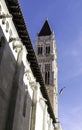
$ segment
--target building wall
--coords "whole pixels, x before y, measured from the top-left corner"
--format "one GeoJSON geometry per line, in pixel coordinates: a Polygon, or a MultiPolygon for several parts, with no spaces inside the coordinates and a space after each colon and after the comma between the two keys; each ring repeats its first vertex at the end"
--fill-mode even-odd
{"type": "Polygon", "coordinates": [[[25,90],[27,87],[24,82],[23,80],[24,70],[24,65],[21,61],[21,65],[18,65],[18,62],[16,61],[14,56],[9,46],[9,43],[7,41],[1,28],[0,29],[0,39],[1,43],[0,52],[0,105],[1,103],[0,108],[0,129],[2,130],[6,129],[7,130],[11,129],[16,130],[23,130],[21,129],[28,130],[29,128],[30,110],[31,109],[32,101],[31,97],[30,96],[28,91],[25,91],[25,90]],[[26,106],[24,105],[25,100],[27,101],[26,102],[26,106]],[[28,97],[25,99],[25,95],[28,97]],[[23,107],[27,107],[26,108],[26,110],[24,110],[25,108],[23,107]],[[24,115],[24,111],[26,111],[25,113],[24,115]],[[4,47],[3,45],[4,43],[4,47]]]}
{"type": "Polygon", "coordinates": [[[0,115],[0,128],[1,130],[5,128],[5,125],[3,124],[6,124],[7,114],[9,103],[11,95],[12,85],[15,72],[16,60],[15,62],[14,56],[13,56],[6,40],[2,31],[1,26],[0,29],[0,36],[1,44],[5,44],[4,45],[4,46],[2,45],[0,48],[0,112],[1,110],[0,115]]]}
{"type": "Polygon", "coordinates": [[[2,16],[2,18],[0,18],[0,130],[39,130],[37,129],[44,130],[49,130],[49,129],[53,130],[55,129],[54,125],[53,120],[50,116],[48,109],[49,106],[47,105],[46,100],[43,96],[40,89],[41,86],[40,86],[39,82],[36,82],[36,78],[35,78],[31,69],[30,64],[26,58],[26,57],[28,53],[25,47],[21,41],[14,24],[12,18],[13,17],[5,18],[4,20],[4,13],[6,16],[6,14],[10,15],[10,14],[4,0],[1,0],[0,3],[1,13],[0,11],[0,16],[2,16]],[[15,38],[15,40],[14,40],[11,38],[15,38]],[[17,37],[17,41],[16,39],[17,37]]]}

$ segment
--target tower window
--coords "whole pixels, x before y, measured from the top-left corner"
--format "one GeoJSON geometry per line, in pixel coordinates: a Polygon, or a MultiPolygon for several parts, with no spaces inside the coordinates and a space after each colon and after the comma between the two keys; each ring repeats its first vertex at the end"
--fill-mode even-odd
{"type": "Polygon", "coordinates": [[[48,84],[49,86],[50,82],[50,64],[45,64],[45,84],[48,84]]]}
{"type": "Polygon", "coordinates": [[[45,72],[45,84],[48,84],[49,86],[50,82],[50,72],[45,72]]]}
{"type": "Polygon", "coordinates": [[[50,46],[46,46],[46,54],[50,54],[50,46]]]}
{"type": "Polygon", "coordinates": [[[42,55],[43,48],[41,47],[43,46],[39,46],[38,49],[38,55],[42,55]]]}

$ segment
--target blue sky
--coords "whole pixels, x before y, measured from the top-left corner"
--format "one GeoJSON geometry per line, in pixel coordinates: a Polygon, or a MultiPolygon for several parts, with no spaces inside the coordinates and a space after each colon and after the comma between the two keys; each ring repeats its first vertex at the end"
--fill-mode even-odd
{"type": "Polygon", "coordinates": [[[56,42],[57,49],[57,53],[58,75],[58,85],[59,89],[65,86],[66,87],[63,92],[62,95],[59,95],[59,119],[61,122],[63,130],[81,130],[82,126],[82,101],[81,103],[82,95],[82,0],[34,0],[36,1],[30,0],[31,1],[23,0],[19,0],[24,18],[27,26],[28,30],[32,43],[33,43],[36,37],[37,32],[39,32],[47,16],[52,30],[54,30],[56,42]]]}

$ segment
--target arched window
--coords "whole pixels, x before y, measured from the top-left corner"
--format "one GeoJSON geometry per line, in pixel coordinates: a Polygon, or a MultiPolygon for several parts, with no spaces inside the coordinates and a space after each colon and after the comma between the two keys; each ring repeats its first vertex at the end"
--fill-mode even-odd
{"type": "Polygon", "coordinates": [[[50,83],[50,64],[45,64],[45,84],[49,85],[50,83]]]}
{"type": "Polygon", "coordinates": [[[38,55],[42,55],[43,51],[43,47],[42,46],[38,46],[38,55]]]}
{"type": "Polygon", "coordinates": [[[46,54],[50,54],[50,46],[48,46],[50,45],[46,46],[46,51],[45,49],[46,54]]]}
{"type": "Polygon", "coordinates": [[[49,72],[45,72],[45,84],[48,84],[49,86],[50,82],[50,72],[48,71],[49,72]]]}

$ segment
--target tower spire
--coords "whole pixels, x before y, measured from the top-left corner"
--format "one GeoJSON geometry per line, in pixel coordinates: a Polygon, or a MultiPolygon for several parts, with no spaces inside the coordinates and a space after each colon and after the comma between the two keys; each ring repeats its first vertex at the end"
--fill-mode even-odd
{"type": "Polygon", "coordinates": [[[50,26],[48,22],[48,18],[47,17],[38,35],[39,36],[48,36],[52,34],[52,32],[50,26]]]}

